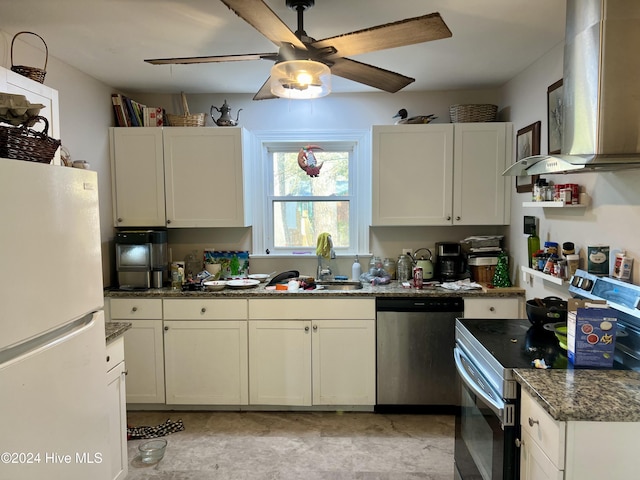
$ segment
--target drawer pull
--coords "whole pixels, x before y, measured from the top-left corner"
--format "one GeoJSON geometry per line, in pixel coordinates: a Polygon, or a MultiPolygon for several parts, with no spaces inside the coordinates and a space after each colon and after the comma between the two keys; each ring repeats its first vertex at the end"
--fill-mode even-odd
{"type": "Polygon", "coordinates": [[[169,329],[169,326],[165,326],[164,329],[166,331],[170,330],[169,329]]]}
{"type": "Polygon", "coordinates": [[[137,312],[138,308],[135,306],[133,307],[132,308],[132,312],[137,312]]]}
{"type": "Polygon", "coordinates": [[[536,424],[540,425],[538,420],[533,420],[530,416],[528,419],[529,426],[532,427],[536,424]]]}
{"type": "Polygon", "coordinates": [[[206,311],[206,308],[204,307],[201,308],[201,312],[203,315],[206,311]]]}
{"type": "Polygon", "coordinates": [[[492,306],[488,309],[492,312],[496,311],[495,310],[495,307],[492,306]]]}
{"type": "Polygon", "coordinates": [[[305,326],[305,332],[309,332],[309,326],[305,326]]]}

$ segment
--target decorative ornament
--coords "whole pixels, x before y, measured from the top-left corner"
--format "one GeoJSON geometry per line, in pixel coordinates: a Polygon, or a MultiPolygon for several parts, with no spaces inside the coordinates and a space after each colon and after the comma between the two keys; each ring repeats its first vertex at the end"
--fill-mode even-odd
{"type": "Polygon", "coordinates": [[[321,150],[323,149],[316,145],[307,145],[301,149],[299,153],[297,158],[298,164],[302,170],[303,170],[311,177],[318,177],[322,166],[324,162],[318,163],[318,162],[313,152],[314,149],[321,150]]]}
{"type": "Polygon", "coordinates": [[[507,255],[503,252],[501,252],[498,257],[498,263],[496,267],[492,282],[494,287],[501,288],[511,287],[512,285],[509,277],[508,264],[508,259],[507,255]]]}

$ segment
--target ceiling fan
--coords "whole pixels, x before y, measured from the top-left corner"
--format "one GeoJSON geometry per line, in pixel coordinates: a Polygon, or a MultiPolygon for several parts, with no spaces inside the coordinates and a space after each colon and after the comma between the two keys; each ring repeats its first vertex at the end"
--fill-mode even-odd
{"type": "MultiPolygon", "coordinates": [[[[416,80],[394,72],[346,58],[349,56],[436,40],[453,36],[451,32],[438,13],[433,13],[352,32],[321,40],[316,40],[305,33],[303,18],[304,12],[315,4],[315,0],[286,0],[286,6],[297,12],[297,29],[295,33],[261,0],[220,0],[228,7],[267,38],[279,47],[278,53],[263,53],[155,59],[148,59],[144,61],[156,65],[206,63],[265,59],[275,61],[276,65],[293,60],[307,60],[328,66],[332,74],[391,93],[397,92],[416,80]]],[[[272,89],[270,77],[255,95],[254,100],[277,98],[272,89]]],[[[284,88],[297,89],[306,88],[280,80],[284,88]]]]}

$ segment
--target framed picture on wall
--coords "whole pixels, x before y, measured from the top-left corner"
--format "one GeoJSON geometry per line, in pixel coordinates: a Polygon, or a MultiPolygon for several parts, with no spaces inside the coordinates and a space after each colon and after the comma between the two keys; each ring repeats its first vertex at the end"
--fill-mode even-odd
{"type": "Polygon", "coordinates": [[[561,79],[548,87],[547,96],[547,104],[548,116],[547,120],[548,130],[548,154],[561,154],[563,129],[563,80],[561,79]]]}
{"type": "MultiPolygon", "coordinates": [[[[517,131],[516,139],[516,162],[527,157],[540,154],[540,139],[541,121],[536,122],[517,131]]],[[[539,177],[535,175],[533,176],[516,176],[516,190],[518,193],[529,192],[533,191],[533,186],[539,177]]]]}

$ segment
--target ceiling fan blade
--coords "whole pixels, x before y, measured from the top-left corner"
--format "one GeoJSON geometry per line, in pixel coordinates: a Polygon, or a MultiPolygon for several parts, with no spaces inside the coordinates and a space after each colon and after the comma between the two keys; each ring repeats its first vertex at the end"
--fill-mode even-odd
{"type": "Polygon", "coordinates": [[[311,45],[316,48],[332,46],[337,49],[337,55],[341,57],[350,56],[376,51],[431,41],[451,37],[452,33],[442,19],[439,13],[434,13],[416,17],[353,32],[317,41],[311,45]]]}
{"type": "Polygon", "coordinates": [[[254,95],[253,100],[263,100],[268,99],[279,98],[278,97],[271,93],[270,86],[270,77],[269,77],[262,86],[256,94],[254,95]]]}
{"type": "Polygon", "coordinates": [[[411,83],[415,81],[415,79],[393,72],[384,69],[345,58],[334,58],[334,63],[331,67],[331,73],[338,76],[364,84],[391,93],[395,93],[411,83]]]}
{"type": "Polygon", "coordinates": [[[304,44],[270,8],[261,0],[221,0],[224,4],[268,39],[279,46],[285,43],[290,43],[299,49],[306,50],[307,48],[304,44]]]}
{"type": "Polygon", "coordinates": [[[143,60],[146,62],[155,65],[174,64],[189,64],[210,63],[234,61],[241,61],[267,59],[275,60],[279,54],[275,53],[257,53],[255,54],[243,54],[231,55],[209,56],[190,57],[178,58],[150,59],[143,60]]]}

